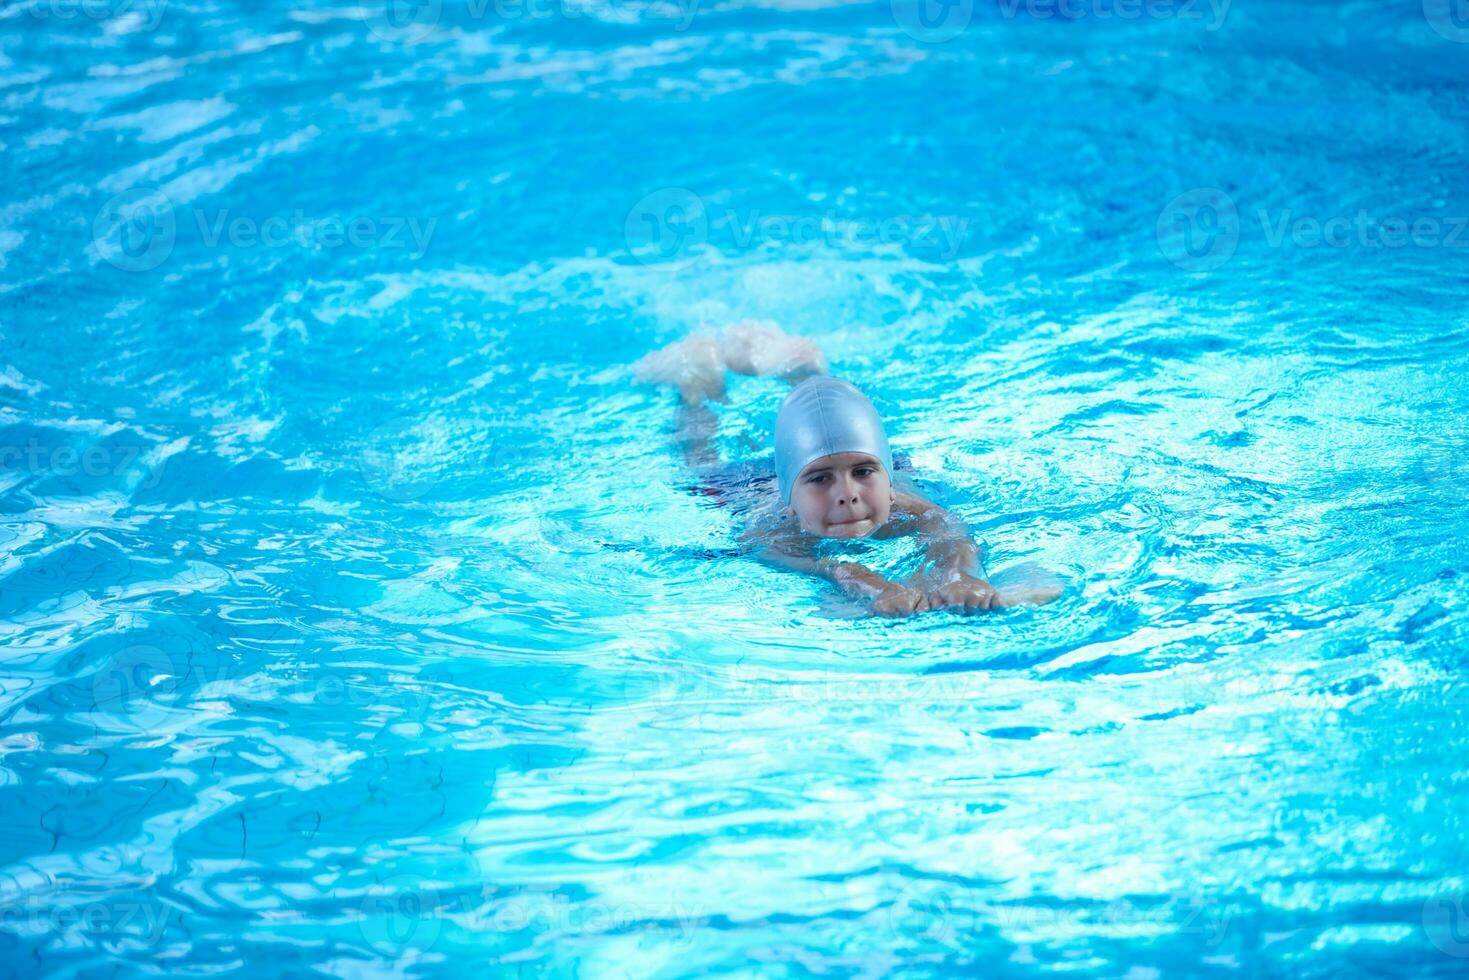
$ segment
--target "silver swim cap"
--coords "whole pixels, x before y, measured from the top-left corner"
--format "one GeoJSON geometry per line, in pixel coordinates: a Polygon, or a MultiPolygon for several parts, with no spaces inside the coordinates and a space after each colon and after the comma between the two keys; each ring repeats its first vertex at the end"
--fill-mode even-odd
{"type": "Polygon", "coordinates": [[[893,469],[888,442],[880,419],[872,403],[859,389],[847,382],[827,376],[816,376],[801,382],[790,391],[778,412],[774,437],[776,474],[782,502],[789,503],[794,482],[802,470],[814,460],[835,453],[854,452],[870,454],[880,460],[891,480],[893,469]]]}

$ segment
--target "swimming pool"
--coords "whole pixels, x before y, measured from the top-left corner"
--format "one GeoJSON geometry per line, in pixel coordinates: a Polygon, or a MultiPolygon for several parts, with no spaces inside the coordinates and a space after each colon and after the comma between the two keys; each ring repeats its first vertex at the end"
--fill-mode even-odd
{"type": "MultiPolygon", "coordinates": [[[[1446,4],[1200,3],[462,3],[377,6],[30,0],[0,9],[0,511],[0,975],[1037,975],[1461,976],[1468,960],[1464,755],[1469,748],[1466,247],[1466,29],[1446,4]],[[668,394],[632,385],[623,367],[660,343],[747,317],[813,337],[882,410],[894,448],[947,488],[985,542],[991,572],[1029,560],[1059,573],[1068,592],[1050,607],[979,618],[857,619],[823,586],[733,559],[724,512],[682,489],[668,394]]],[[[738,377],[720,411],[726,459],[764,452],[782,385],[738,377]]]]}

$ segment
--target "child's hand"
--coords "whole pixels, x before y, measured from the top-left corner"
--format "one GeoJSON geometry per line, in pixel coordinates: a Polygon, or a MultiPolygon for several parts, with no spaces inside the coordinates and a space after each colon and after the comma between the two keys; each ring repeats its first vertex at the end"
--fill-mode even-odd
{"type": "Polygon", "coordinates": [[[890,583],[873,599],[872,610],[879,615],[900,616],[924,611],[930,608],[930,597],[918,590],[890,583]]]}
{"type": "Polygon", "coordinates": [[[1008,608],[1023,605],[1044,605],[1058,598],[1064,590],[1059,584],[1043,583],[1023,586],[1007,586],[1001,590],[995,606],[1008,608]]]}
{"type": "Polygon", "coordinates": [[[998,590],[999,598],[994,606],[1009,608],[1030,605],[1041,605],[1051,602],[1063,594],[1065,584],[1056,574],[1033,562],[1025,561],[1000,570],[992,579],[993,586],[998,590]]]}
{"type": "Polygon", "coordinates": [[[966,574],[961,574],[956,580],[949,582],[928,594],[929,608],[955,608],[959,611],[964,612],[1002,607],[1005,603],[994,588],[984,581],[966,574]]]}

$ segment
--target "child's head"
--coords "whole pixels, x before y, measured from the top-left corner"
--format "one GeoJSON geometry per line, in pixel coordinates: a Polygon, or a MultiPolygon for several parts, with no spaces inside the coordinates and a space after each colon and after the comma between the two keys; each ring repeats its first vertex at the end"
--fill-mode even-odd
{"type": "Polygon", "coordinates": [[[805,531],[824,537],[852,538],[865,536],[886,523],[895,498],[891,486],[892,458],[880,418],[869,399],[850,383],[829,377],[812,377],[793,388],[780,408],[775,425],[775,455],[777,482],[789,515],[798,520],[805,531]]]}

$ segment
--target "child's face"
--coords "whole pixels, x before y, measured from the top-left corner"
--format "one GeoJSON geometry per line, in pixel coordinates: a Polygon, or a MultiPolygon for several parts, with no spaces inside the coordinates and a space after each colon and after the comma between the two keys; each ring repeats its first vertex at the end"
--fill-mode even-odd
{"type": "Polygon", "coordinates": [[[816,459],[806,466],[795,480],[786,512],[798,519],[802,528],[809,533],[828,538],[860,538],[869,534],[886,523],[895,499],[888,474],[874,456],[861,453],[839,453],[816,459]]]}

